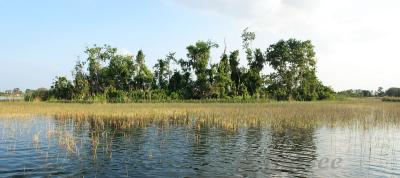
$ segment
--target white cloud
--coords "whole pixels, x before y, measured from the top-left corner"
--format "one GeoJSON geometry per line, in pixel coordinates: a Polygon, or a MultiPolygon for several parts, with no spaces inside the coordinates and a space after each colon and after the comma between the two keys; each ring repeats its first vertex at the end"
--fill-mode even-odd
{"type": "Polygon", "coordinates": [[[128,50],[124,48],[118,48],[117,51],[117,55],[126,56],[133,56],[133,53],[128,50]]]}
{"type": "Polygon", "coordinates": [[[221,16],[229,19],[240,28],[249,26],[256,31],[259,38],[269,43],[281,38],[290,38],[311,39],[316,47],[319,63],[319,75],[322,80],[336,89],[355,88],[363,88],[374,89],[380,86],[400,86],[400,75],[398,68],[400,61],[397,52],[399,46],[396,42],[400,40],[400,23],[398,19],[400,15],[400,1],[396,0],[273,0],[200,0],[196,1],[182,0],[170,0],[170,1],[212,16],[221,16]]]}

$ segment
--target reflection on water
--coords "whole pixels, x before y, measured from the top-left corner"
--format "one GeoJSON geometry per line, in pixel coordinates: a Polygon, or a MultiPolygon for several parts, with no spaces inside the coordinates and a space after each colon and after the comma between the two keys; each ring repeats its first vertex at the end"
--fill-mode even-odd
{"type": "Polygon", "coordinates": [[[273,176],[306,177],[330,177],[334,176],[347,177],[392,177],[400,176],[400,166],[399,161],[400,147],[398,141],[400,129],[392,127],[363,130],[357,127],[335,128],[328,127],[306,128],[279,127],[275,128],[261,127],[245,127],[234,130],[229,130],[214,126],[202,124],[178,123],[146,123],[127,125],[122,123],[92,119],[83,121],[54,119],[50,118],[35,118],[31,119],[0,119],[0,176],[52,176],[119,177],[257,177],[273,176]]]}

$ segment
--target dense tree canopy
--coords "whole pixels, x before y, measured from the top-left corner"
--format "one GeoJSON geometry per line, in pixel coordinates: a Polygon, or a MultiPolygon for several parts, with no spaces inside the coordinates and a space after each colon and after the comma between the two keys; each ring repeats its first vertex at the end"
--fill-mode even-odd
{"type": "Polygon", "coordinates": [[[175,53],[168,53],[164,59],[158,59],[152,71],[146,66],[144,52],[140,49],[135,56],[118,54],[117,49],[108,45],[100,46],[94,46],[85,50],[88,59],[82,61],[78,61],[72,73],[74,78],[71,82],[64,77],[57,77],[50,91],[50,98],[69,100],[101,100],[105,99],[111,102],[121,102],[142,100],[191,99],[233,98],[244,99],[252,98],[257,99],[298,100],[305,101],[330,98],[333,93],[332,89],[323,85],[316,76],[316,57],[311,41],[301,41],[293,39],[283,40],[269,46],[265,52],[258,48],[252,49],[252,43],[256,38],[255,33],[245,29],[242,34],[243,48],[247,61],[247,66],[243,66],[240,61],[240,50],[229,52],[224,51],[218,63],[211,63],[211,50],[219,45],[210,41],[200,41],[188,46],[186,58],[176,59],[175,53]],[[263,72],[266,65],[270,66],[274,71],[268,74],[263,72]]]}
{"type": "Polygon", "coordinates": [[[191,45],[187,47],[187,52],[188,50],[187,56],[189,59],[187,62],[192,70],[194,70],[194,72],[197,78],[196,82],[195,80],[194,93],[196,98],[204,98],[209,96],[210,89],[211,85],[210,81],[208,80],[207,79],[210,73],[206,71],[208,71],[207,67],[209,63],[210,57],[210,50],[214,47],[218,47],[218,45],[209,41],[207,42],[202,41],[198,41],[195,45],[191,45]]]}
{"type": "Polygon", "coordinates": [[[392,87],[393,88],[389,88],[386,92],[387,97],[388,96],[395,97],[400,97],[400,88],[396,88],[392,87]]]}
{"type": "Polygon", "coordinates": [[[282,40],[277,43],[270,46],[266,52],[266,58],[268,63],[275,71],[269,75],[269,84],[268,89],[274,97],[279,100],[288,100],[292,99],[296,100],[305,101],[320,99],[324,99],[329,96],[325,94],[326,92],[331,93],[330,89],[322,85],[322,83],[316,78],[316,62],[315,53],[311,41],[301,41],[293,39],[290,39],[286,41],[282,40]]]}

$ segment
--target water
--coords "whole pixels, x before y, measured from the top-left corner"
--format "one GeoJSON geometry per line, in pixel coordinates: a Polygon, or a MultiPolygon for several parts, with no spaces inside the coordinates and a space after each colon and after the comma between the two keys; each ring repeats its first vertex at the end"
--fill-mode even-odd
{"type": "Polygon", "coordinates": [[[188,124],[174,124],[146,123],[132,125],[128,127],[110,122],[98,122],[91,120],[79,122],[72,120],[62,120],[51,118],[34,118],[30,119],[0,119],[0,177],[23,176],[29,177],[36,176],[87,177],[270,177],[274,176],[283,177],[400,177],[400,146],[399,142],[400,130],[394,127],[363,129],[354,126],[332,128],[325,126],[320,126],[313,128],[290,128],[245,127],[235,130],[225,129],[221,127],[206,125],[199,126],[188,124]]]}
{"type": "Polygon", "coordinates": [[[19,97],[7,96],[0,96],[0,101],[16,101],[23,100],[23,97],[17,96],[19,97]]]}

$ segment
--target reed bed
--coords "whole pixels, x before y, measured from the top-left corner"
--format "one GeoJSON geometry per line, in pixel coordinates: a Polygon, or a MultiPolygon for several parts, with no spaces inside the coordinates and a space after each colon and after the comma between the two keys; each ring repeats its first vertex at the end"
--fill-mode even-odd
{"type": "Polygon", "coordinates": [[[119,128],[129,128],[135,125],[145,125],[149,123],[156,123],[166,125],[173,123],[192,125],[196,127],[200,127],[205,124],[230,129],[236,129],[240,127],[261,126],[268,126],[277,128],[282,127],[313,127],[321,124],[325,124],[333,127],[338,126],[355,125],[367,128],[370,126],[388,126],[399,125],[400,117],[400,103],[393,103],[383,102],[379,100],[350,100],[345,101],[305,102],[284,102],[262,103],[156,103],[106,104],[88,104],[66,103],[54,103],[0,102],[0,118],[5,118],[48,117],[54,117],[60,120],[64,120],[73,119],[77,122],[91,120],[94,122],[93,126],[100,127],[106,122],[112,123],[119,128]]]}
{"type": "MultiPolygon", "coordinates": [[[[366,129],[380,127],[400,127],[400,103],[392,102],[383,102],[379,100],[347,100],[345,101],[303,102],[242,103],[159,103],[103,104],[55,103],[41,102],[37,103],[19,102],[0,102],[0,121],[3,120],[3,128],[0,141],[5,141],[9,138],[16,138],[24,132],[29,132],[29,126],[35,125],[36,119],[47,117],[55,119],[59,124],[57,128],[47,120],[44,124],[46,129],[32,135],[32,143],[35,149],[39,149],[41,144],[41,135],[46,136],[49,140],[56,139],[58,145],[67,152],[78,157],[86,157],[79,153],[83,145],[90,145],[91,151],[91,159],[96,160],[99,151],[105,154],[108,158],[112,160],[113,144],[116,130],[128,134],[131,128],[143,128],[155,125],[162,130],[169,127],[178,125],[194,131],[195,137],[193,141],[198,143],[201,129],[214,127],[229,132],[235,132],[239,129],[251,127],[267,127],[272,129],[276,132],[284,132],[289,128],[302,130],[320,126],[337,127],[345,127],[366,129]],[[76,134],[81,130],[87,130],[91,140],[80,140],[76,134]]],[[[6,150],[15,150],[15,143],[11,144],[6,150]]]]}

